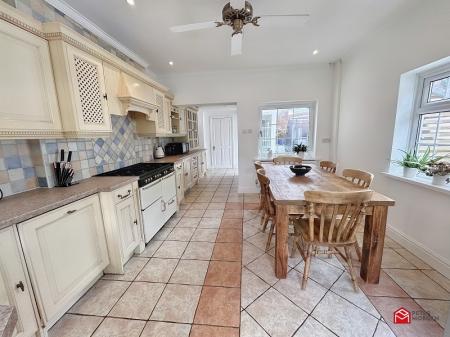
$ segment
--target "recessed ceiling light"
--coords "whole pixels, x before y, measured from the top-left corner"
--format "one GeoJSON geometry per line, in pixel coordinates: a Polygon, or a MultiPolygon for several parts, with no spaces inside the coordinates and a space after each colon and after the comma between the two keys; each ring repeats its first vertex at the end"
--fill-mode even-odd
{"type": "Polygon", "coordinates": [[[169,61],[169,65],[172,66],[174,66],[174,62],[173,61],[169,61]]]}
{"type": "Polygon", "coordinates": [[[131,6],[135,6],[135,0],[126,0],[127,3],[131,6]]]}
{"type": "Polygon", "coordinates": [[[318,51],[317,49],[313,51],[313,55],[317,55],[319,53],[319,49],[318,51]]]}

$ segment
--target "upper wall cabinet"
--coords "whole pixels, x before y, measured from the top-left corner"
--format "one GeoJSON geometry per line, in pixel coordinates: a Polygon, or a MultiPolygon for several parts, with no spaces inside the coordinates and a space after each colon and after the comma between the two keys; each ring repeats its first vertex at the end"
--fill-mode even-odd
{"type": "MultiPolygon", "coordinates": [[[[48,41],[43,38],[0,19],[0,133],[0,138],[41,138],[62,137],[61,124],[53,74],[50,57],[48,41]]],[[[4,8],[0,7],[0,12],[4,8]]]]}
{"type": "Polygon", "coordinates": [[[54,72],[55,76],[64,132],[70,137],[82,137],[111,132],[111,121],[108,109],[106,89],[105,86],[103,64],[101,60],[63,41],[57,40],[50,42],[50,49],[54,66],[54,72]]]}
{"type": "Polygon", "coordinates": [[[107,97],[107,101],[108,109],[110,115],[125,115],[125,111],[122,107],[121,101],[118,96],[120,91],[121,86],[122,78],[120,70],[108,63],[104,63],[103,66],[105,81],[105,85],[107,97]]]}

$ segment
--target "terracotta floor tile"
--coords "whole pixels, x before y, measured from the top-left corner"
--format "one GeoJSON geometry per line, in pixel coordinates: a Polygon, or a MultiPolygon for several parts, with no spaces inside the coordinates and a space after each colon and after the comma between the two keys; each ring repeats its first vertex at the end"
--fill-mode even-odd
{"type": "Polygon", "coordinates": [[[194,320],[194,324],[200,324],[235,327],[239,327],[240,321],[240,289],[236,288],[232,288],[210,287],[204,286],[202,291],[194,320]]]}
{"type": "Polygon", "coordinates": [[[242,257],[242,251],[241,244],[235,243],[216,243],[214,247],[214,248],[211,260],[228,261],[236,261],[240,262],[242,257]]]}
{"type": "Polygon", "coordinates": [[[231,229],[219,229],[218,236],[217,234],[216,242],[222,242],[237,243],[241,243],[242,241],[242,232],[241,230],[231,229]]]}
{"type": "Polygon", "coordinates": [[[229,229],[231,229],[242,230],[243,224],[243,223],[242,219],[224,219],[221,221],[220,228],[229,229]]]}
{"type": "Polygon", "coordinates": [[[243,210],[228,209],[228,210],[226,209],[223,214],[223,218],[243,218],[243,210]]]}
{"type": "Polygon", "coordinates": [[[207,326],[197,325],[193,325],[190,337],[239,337],[239,328],[221,327],[207,326]]]}
{"type": "Polygon", "coordinates": [[[258,203],[249,203],[245,202],[244,205],[244,209],[247,210],[258,210],[260,208],[260,204],[258,203]]]}
{"type": "Polygon", "coordinates": [[[225,210],[242,210],[243,208],[243,204],[239,202],[227,202],[225,206],[225,210]]]}
{"type": "Polygon", "coordinates": [[[374,305],[381,314],[385,320],[397,337],[443,337],[443,330],[438,323],[432,320],[424,320],[412,319],[411,324],[393,324],[393,318],[394,312],[398,309],[402,307],[410,311],[424,311],[413,299],[407,298],[373,297],[369,297],[374,305]]]}
{"type": "Polygon", "coordinates": [[[236,287],[240,287],[241,283],[241,263],[237,262],[215,261],[211,261],[208,270],[205,281],[205,285],[210,286],[236,287]]]}
{"type": "MultiPolygon", "coordinates": [[[[392,279],[392,278],[383,271],[381,271],[380,276],[380,280],[379,284],[371,284],[365,283],[359,276],[359,281],[358,279],[360,289],[368,296],[375,296],[398,297],[409,297],[403,289],[396,283],[392,279]]],[[[359,269],[356,274],[359,275],[359,269]]]]}

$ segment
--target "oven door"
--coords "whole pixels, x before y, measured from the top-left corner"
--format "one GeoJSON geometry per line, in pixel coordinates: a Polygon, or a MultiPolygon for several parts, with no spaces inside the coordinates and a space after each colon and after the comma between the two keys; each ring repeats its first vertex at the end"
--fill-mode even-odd
{"type": "Polygon", "coordinates": [[[161,185],[162,180],[158,178],[158,180],[151,183],[140,188],[140,194],[142,211],[148,207],[153,204],[156,200],[161,198],[162,196],[162,183],[161,185]]]}
{"type": "Polygon", "coordinates": [[[142,211],[144,232],[145,238],[145,242],[148,243],[163,226],[166,220],[163,210],[164,205],[161,197],[156,200],[149,206],[142,211]]]}

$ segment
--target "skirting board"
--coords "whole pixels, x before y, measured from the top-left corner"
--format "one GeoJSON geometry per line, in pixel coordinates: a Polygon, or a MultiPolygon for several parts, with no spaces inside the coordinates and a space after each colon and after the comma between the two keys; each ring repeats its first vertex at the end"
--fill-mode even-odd
{"type": "Polygon", "coordinates": [[[424,246],[397,229],[391,226],[387,226],[387,235],[400,244],[412,253],[423,260],[432,267],[439,272],[448,278],[450,278],[450,261],[441,256],[437,255],[424,246]]]}

